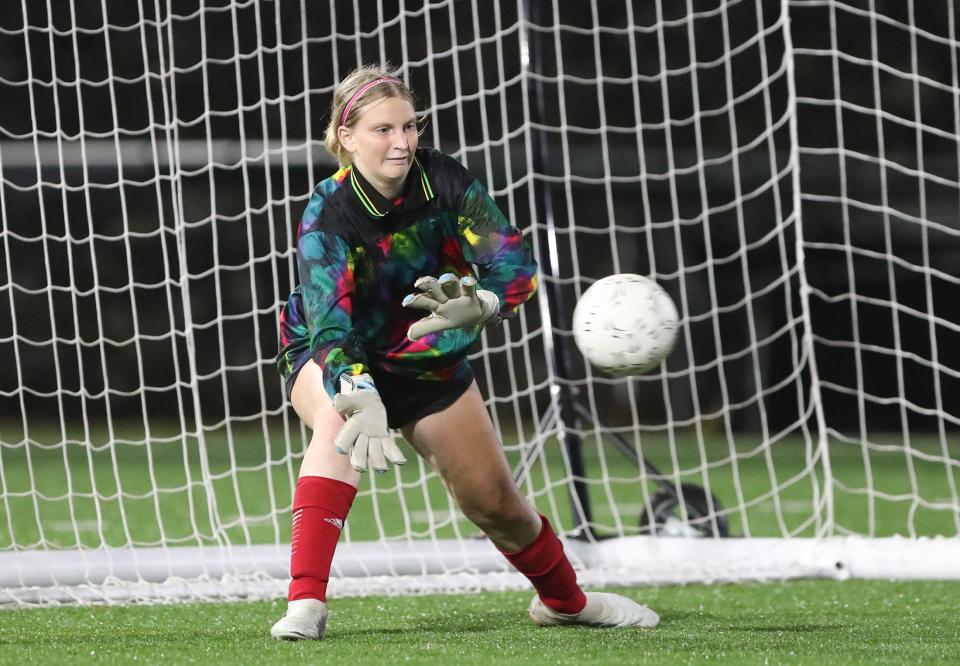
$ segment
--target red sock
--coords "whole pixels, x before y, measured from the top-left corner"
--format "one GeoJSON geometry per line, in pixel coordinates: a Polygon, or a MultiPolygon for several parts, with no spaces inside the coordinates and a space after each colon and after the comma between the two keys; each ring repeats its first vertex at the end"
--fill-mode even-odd
{"type": "Polygon", "coordinates": [[[291,581],[288,592],[288,600],[311,598],[326,601],[326,591],[333,555],[345,520],[357,492],[356,488],[345,482],[318,476],[304,476],[299,479],[294,494],[291,545],[291,581]]]}
{"type": "Polygon", "coordinates": [[[579,613],[586,606],[586,597],[576,581],[576,574],[564,553],[562,545],[545,516],[541,515],[542,523],[541,531],[537,538],[524,549],[516,553],[503,553],[509,562],[530,580],[543,603],[548,607],[559,612],[570,614],[579,613]]]}

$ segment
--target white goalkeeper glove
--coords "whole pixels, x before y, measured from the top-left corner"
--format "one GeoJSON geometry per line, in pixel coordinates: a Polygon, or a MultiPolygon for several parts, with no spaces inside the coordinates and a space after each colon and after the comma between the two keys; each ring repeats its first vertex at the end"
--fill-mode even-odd
{"type": "Polygon", "coordinates": [[[369,374],[352,376],[345,373],[340,375],[340,391],[334,398],[333,407],[347,419],[335,438],[334,445],[339,453],[349,455],[351,464],[358,472],[365,472],[368,466],[375,471],[384,472],[388,470],[387,461],[399,465],[406,463],[405,457],[390,435],[385,408],[369,374]]]}
{"type": "Polygon", "coordinates": [[[407,337],[414,341],[428,334],[455,328],[467,328],[483,324],[497,317],[500,307],[499,299],[493,292],[477,288],[477,281],[471,276],[465,276],[459,279],[451,273],[446,273],[438,280],[429,275],[418,279],[414,285],[421,293],[405,296],[402,306],[432,311],[429,315],[415,322],[408,330],[407,337]]]}

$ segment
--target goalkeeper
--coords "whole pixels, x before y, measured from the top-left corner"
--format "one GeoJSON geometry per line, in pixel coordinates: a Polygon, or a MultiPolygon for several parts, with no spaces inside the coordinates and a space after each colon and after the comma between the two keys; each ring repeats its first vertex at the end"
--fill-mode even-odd
{"type": "Polygon", "coordinates": [[[510,225],[485,190],[457,161],[435,150],[418,148],[418,128],[413,95],[393,71],[363,66],[344,79],[334,94],[325,145],[343,167],[316,186],[298,228],[297,257],[300,284],[291,294],[280,318],[281,350],[276,360],[294,409],[312,433],[293,498],[291,573],[287,612],[272,628],[274,638],[321,639],[327,620],[326,589],[335,548],[364,470],[386,471],[389,464],[403,464],[406,458],[388,433],[394,427],[440,475],[464,514],[490,538],[511,564],[529,579],[537,591],[528,615],[540,625],[655,626],[659,617],[647,608],[619,595],[583,592],[549,522],[534,510],[517,489],[465,355],[484,327],[512,317],[536,289],[536,265],[519,230],[510,225]]]}

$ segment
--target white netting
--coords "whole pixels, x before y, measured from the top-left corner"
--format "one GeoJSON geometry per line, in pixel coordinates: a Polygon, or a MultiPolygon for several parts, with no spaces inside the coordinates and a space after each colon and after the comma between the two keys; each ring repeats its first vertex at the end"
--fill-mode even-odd
{"type": "MultiPolygon", "coordinates": [[[[831,536],[910,537],[876,543],[875,552],[901,553],[908,567],[921,536],[958,535],[959,310],[960,111],[955,7],[952,2],[897,5],[839,1],[650,3],[456,2],[405,3],[49,2],[14,4],[0,13],[0,211],[0,565],[0,603],[282,595],[291,494],[307,435],[285,404],[274,364],[277,312],[296,280],[292,249],[297,220],[314,184],[335,169],[320,143],[331,92],[339,78],[361,61],[401,64],[430,121],[423,141],[454,154],[487,183],[505,212],[530,238],[544,273],[540,295],[501,331],[489,331],[473,362],[523,491],[569,536],[618,536],[617,545],[569,542],[589,582],[650,580],[651,560],[667,558],[683,580],[825,574],[870,547],[831,536]],[[572,347],[570,320],[574,299],[595,279],[614,272],[651,274],[674,296],[685,322],[677,350],[658,372],[628,381],[593,374],[572,347]],[[730,532],[767,554],[784,552],[765,538],[811,537],[774,569],[721,540],[691,547],[691,534],[730,532]]],[[[435,475],[420,461],[362,485],[334,571],[336,593],[515,587],[517,582],[456,510],[435,475]]]]}

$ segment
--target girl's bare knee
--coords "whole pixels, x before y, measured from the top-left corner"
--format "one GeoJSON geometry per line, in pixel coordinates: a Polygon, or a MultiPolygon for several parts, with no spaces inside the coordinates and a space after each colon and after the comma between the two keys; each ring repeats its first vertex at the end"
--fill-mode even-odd
{"type": "Polygon", "coordinates": [[[534,513],[531,507],[515,488],[501,488],[494,491],[488,491],[471,493],[469,497],[465,497],[460,500],[461,509],[465,516],[481,528],[521,524],[529,520],[534,513]]]}
{"type": "Polygon", "coordinates": [[[291,396],[291,403],[304,424],[313,432],[300,467],[300,476],[322,476],[346,482],[355,486],[359,486],[360,474],[353,469],[347,456],[335,451],[334,440],[344,422],[343,418],[333,407],[332,401],[326,391],[323,381],[322,371],[311,359],[301,370],[296,379],[291,396]]]}

